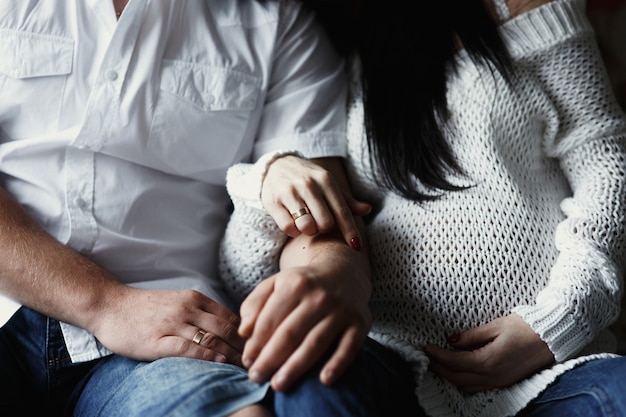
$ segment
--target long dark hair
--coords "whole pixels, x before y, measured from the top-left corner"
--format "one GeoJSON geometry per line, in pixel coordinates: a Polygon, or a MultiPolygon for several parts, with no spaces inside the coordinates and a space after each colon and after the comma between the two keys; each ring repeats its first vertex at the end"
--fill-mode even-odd
{"type": "Polygon", "coordinates": [[[347,16],[355,11],[339,7],[337,2],[317,2],[313,0],[308,2],[316,8],[320,19],[341,52],[346,54],[356,50],[360,59],[365,111],[365,124],[370,152],[385,174],[379,181],[407,198],[418,201],[437,199],[444,191],[456,191],[464,188],[451,183],[448,178],[452,174],[464,175],[445,137],[444,124],[448,117],[446,94],[447,69],[454,69],[454,57],[461,44],[473,61],[501,73],[508,81],[511,69],[510,60],[499,34],[496,23],[480,0],[397,1],[388,6],[377,0],[366,0],[359,2],[358,18],[347,16]]]}

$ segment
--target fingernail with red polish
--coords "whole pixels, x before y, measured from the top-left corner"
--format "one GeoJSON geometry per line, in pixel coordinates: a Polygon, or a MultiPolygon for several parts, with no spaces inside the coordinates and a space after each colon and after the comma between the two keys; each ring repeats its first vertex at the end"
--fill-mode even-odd
{"type": "Polygon", "coordinates": [[[350,240],[350,244],[352,248],[358,251],[362,250],[361,249],[361,243],[359,238],[358,237],[354,237],[350,240]]]}
{"type": "Polygon", "coordinates": [[[460,334],[456,333],[447,337],[447,342],[451,344],[453,344],[459,342],[460,338],[460,334]]]}

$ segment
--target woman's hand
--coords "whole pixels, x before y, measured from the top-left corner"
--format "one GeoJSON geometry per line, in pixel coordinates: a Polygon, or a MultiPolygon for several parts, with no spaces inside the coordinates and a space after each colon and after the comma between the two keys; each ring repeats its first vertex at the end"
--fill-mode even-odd
{"type": "Polygon", "coordinates": [[[449,337],[448,342],[456,350],[450,350],[434,345],[427,345],[422,348],[431,360],[430,369],[466,392],[473,393],[510,386],[530,376],[554,363],[554,356],[548,347],[521,317],[514,313],[483,325],[449,337]]]}
{"type": "Polygon", "coordinates": [[[281,230],[291,237],[296,237],[302,234],[312,236],[318,233],[326,233],[337,227],[348,245],[359,250],[362,240],[353,216],[365,216],[371,211],[369,203],[356,201],[349,193],[342,191],[350,188],[339,183],[329,171],[321,166],[325,160],[312,161],[290,155],[279,158],[271,163],[264,178],[261,196],[264,207],[274,219],[281,230]]]}

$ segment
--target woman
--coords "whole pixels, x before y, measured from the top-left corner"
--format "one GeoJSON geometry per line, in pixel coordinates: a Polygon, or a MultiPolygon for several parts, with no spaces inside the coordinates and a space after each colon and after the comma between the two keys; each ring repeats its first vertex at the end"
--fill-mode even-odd
{"type": "MultiPolygon", "coordinates": [[[[626,415],[626,358],[610,353],[612,340],[605,330],[617,317],[622,296],[626,231],[626,121],[612,93],[582,2],[574,0],[489,2],[458,0],[419,5],[423,13],[409,13],[408,5],[378,6],[373,2],[350,2],[358,16],[349,28],[354,37],[340,36],[340,47],[358,52],[352,72],[354,87],[349,109],[347,170],[357,196],[372,203],[373,211],[366,221],[372,265],[371,338],[400,355],[414,370],[415,392],[425,413],[430,416],[595,415],[626,415]]],[[[228,286],[241,298],[253,284],[278,268],[275,263],[255,270],[260,246],[267,254],[287,239],[271,221],[251,223],[241,219],[258,212],[230,187],[236,210],[223,244],[223,271],[228,286]],[[244,229],[248,233],[247,248],[234,241],[244,229]],[[239,281],[243,270],[257,274],[239,281]]],[[[266,211],[279,220],[305,206],[319,206],[333,185],[312,180],[304,189],[286,185],[314,176],[291,156],[277,159],[267,170],[261,195],[266,211]]],[[[289,228],[278,222],[289,235],[308,231],[319,215],[306,213],[306,231],[298,218],[289,228]]],[[[246,180],[250,167],[240,166],[231,169],[230,184],[246,180]]],[[[262,349],[253,337],[243,353],[254,359],[262,349]]],[[[330,34],[343,35],[331,21],[330,34]]],[[[244,304],[241,312],[263,308],[244,304]]]]}

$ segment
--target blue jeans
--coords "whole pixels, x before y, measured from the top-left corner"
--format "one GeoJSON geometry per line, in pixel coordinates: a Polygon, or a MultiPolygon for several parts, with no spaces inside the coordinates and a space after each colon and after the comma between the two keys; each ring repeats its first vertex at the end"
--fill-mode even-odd
{"type": "Polygon", "coordinates": [[[324,360],[292,389],[285,393],[275,392],[273,406],[276,417],[414,417],[426,416],[416,400],[414,376],[411,367],[393,351],[368,338],[353,363],[339,380],[330,387],[319,382],[319,373],[324,360]]]}
{"type": "MultiPolygon", "coordinates": [[[[366,341],[354,363],[332,387],[321,384],[318,377],[321,365],[312,370],[292,389],[284,393],[267,391],[267,385],[258,386],[248,380],[245,371],[233,366],[182,358],[168,358],[148,363],[134,361],[115,355],[86,363],[72,364],[67,353],[59,323],[23,307],[0,331],[0,416],[36,415],[85,417],[178,416],[183,417],[224,415],[243,405],[262,401],[280,417],[348,417],[425,416],[415,399],[413,377],[409,365],[393,352],[370,339],[366,341]]],[[[626,417],[626,357],[589,362],[564,374],[521,413],[519,417],[626,417]]]]}
{"type": "Polygon", "coordinates": [[[597,360],[586,363],[563,374],[554,384],[549,387],[521,413],[519,417],[626,417],[626,356],[618,358],[597,360]]]}
{"type": "MultiPolygon", "coordinates": [[[[311,416],[356,417],[371,417],[404,416],[420,417],[425,415],[413,398],[414,383],[407,363],[392,355],[378,344],[367,341],[355,365],[348,370],[347,375],[331,388],[322,385],[315,374],[311,374],[298,384],[295,391],[284,394],[276,394],[275,409],[277,417],[307,417],[311,416]]],[[[619,358],[595,360],[579,366],[563,374],[524,410],[517,417],[626,417],[626,357],[619,358]]]]}
{"type": "Polygon", "coordinates": [[[185,358],[166,358],[151,362],[139,362],[115,355],[85,363],[73,364],[68,355],[59,323],[27,308],[21,308],[0,331],[0,415],[7,417],[29,415],[90,417],[172,416],[190,417],[227,415],[245,405],[260,402],[268,392],[268,384],[259,385],[250,381],[244,369],[231,365],[185,358]]]}
{"type": "MultiPolygon", "coordinates": [[[[0,416],[35,415],[89,417],[174,416],[184,417],[225,415],[246,404],[262,402],[279,417],[292,417],[319,416],[330,417],[401,416],[403,411],[420,410],[414,395],[413,378],[409,367],[394,353],[369,338],[353,364],[343,377],[331,387],[321,384],[318,377],[321,365],[310,371],[302,382],[286,393],[269,393],[266,384],[260,386],[251,382],[243,370],[234,366],[182,358],[167,358],[152,362],[139,362],[115,355],[82,364],[72,364],[66,349],[59,323],[27,308],[21,308],[0,331],[0,416]]],[[[408,414],[414,417],[421,415],[417,411],[408,414]]]]}

